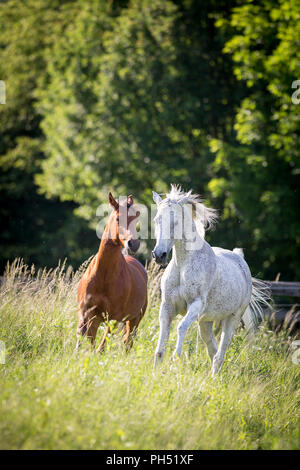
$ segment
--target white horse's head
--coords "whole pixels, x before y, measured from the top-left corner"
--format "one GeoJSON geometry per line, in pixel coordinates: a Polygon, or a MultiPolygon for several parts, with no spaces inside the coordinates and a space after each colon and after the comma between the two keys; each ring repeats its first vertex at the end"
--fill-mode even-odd
{"type": "Polygon", "coordinates": [[[192,191],[186,192],[182,191],[181,186],[171,185],[171,189],[170,193],[166,194],[166,198],[162,199],[156,192],[152,192],[154,201],[157,205],[157,213],[154,219],[155,225],[155,230],[156,244],[152,254],[153,257],[158,264],[166,265],[169,254],[176,241],[182,239],[189,240],[192,244],[190,249],[199,249],[196,244],[192,242],[196,239],[204,238],[206,228],[211,227],[217,218],[215,210],[205,207],[198,195],[192,193],[192,191]],[[199,236],[195,237],[195,230],[199,236]]]}

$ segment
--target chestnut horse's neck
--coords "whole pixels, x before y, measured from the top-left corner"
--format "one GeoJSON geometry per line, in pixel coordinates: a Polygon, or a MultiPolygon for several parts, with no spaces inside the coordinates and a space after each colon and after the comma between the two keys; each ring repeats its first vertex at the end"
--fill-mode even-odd
{"type": "Polygon", "coordinates": [[[121,263],[125,260],[122,253],[122,249],[121,245],[115,243],[109,236],[109,231],[108,227],[106,227],[102,238],[96,258],[95,268],[96,272],[96,276],[103,276],[107,277],[108,272],[111,278],[117,273],[121,263]]]}

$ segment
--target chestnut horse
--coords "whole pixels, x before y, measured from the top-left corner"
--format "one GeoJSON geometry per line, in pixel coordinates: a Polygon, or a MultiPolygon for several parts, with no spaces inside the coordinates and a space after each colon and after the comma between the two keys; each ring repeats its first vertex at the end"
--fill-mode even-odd
{"type": "MultiPolygon", "coordinates": [[[[124,323],[123,338],[125,344],[130,347],[132,343],[132,338],[146,310],[147,304],[147,272],[140,262],[131,256],[123,255],[122,251],[123,247],[130,253],[135,253],[138,249],[140,244],[136,231],[136,219],[141,214],[133,209],[133,199],[131,195],[122,203],[118,203],[109,192],[109,202],[113,209],[104,231],[98,252],[91,261],[78,286],[79,320],[77,332],[78,337],[86,335],[94,346],[97,331],[101,322],[113,320],[124,323]]],[[[98,353],[104,348],[106,337],[110,330],[108,325],[97,351],[98,353]]],[[[80,347],[80,339],[78,339],[76,348],[80,347]]]]}

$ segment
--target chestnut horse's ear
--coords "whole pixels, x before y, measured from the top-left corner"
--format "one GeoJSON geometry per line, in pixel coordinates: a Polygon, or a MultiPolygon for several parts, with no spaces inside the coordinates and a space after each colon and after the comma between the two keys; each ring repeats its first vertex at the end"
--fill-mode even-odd
{"type": "Polygon", "coordinates": [[[109,204],[116,210],[118,210],[119,206],[118,202],[115,200],[111,192],[109,194],[109,204]]]}
{"type": "Polygon", "coordinates": [[[133,200],[133,196],[131,195],[129,195],[127,199],[127,204],[128,202],[129,207],[132,206],[134,201],[133,200]]]}

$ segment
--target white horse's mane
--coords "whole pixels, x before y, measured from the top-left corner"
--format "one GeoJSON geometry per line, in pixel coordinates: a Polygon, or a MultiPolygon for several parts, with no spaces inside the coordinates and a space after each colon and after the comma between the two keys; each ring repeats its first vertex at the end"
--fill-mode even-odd
{"type": "Polygon", "coordinates": [[[183,204],[191,204],[195,205],[201,215],[200,218],[194,218],[195,225],[198,232],[204,238],[205,231],[213,228],[217,220],[218,216],[216,210],[205,206],[201,197],[197,194],[194,194],[191,189],[187,192],[183,191],[180,185],[171,184],[171,188],[170,192],[166,194],[166,198],[162,200],[161,204],[167,204],[178,203],[183,201],[183,204]]]}

